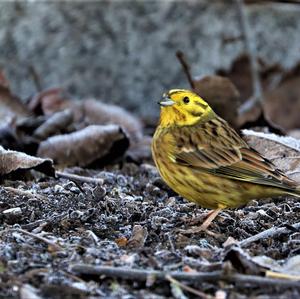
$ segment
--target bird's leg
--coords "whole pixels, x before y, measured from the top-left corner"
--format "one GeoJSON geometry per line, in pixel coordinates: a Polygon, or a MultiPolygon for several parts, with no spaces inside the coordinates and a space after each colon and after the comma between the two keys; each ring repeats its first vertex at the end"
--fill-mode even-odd
{"type": "Polygon", "coordinates": [[[197,233],[203,231],[207,231],[207,229],[211,223],[217,216],[223,208],[222,206],[222,208],[218,208],[209,212],[207,215],[208,216],[201,226],[199,227],[191,227],[193,228],[186,230],[182,230],[181,228],[180,232],[184,234],[190,234],[197,233]]]}
{"type": "Polygon", "coordinates": [[[221,212],[222,208],[218,208],[218,209],[213,210],[209,212],[207,216],[208,216],[201,226],[200,227],[199,229],[203,230],[207,230],[207,229],[211,223],[217,216],[220,212],[221,212]]]}

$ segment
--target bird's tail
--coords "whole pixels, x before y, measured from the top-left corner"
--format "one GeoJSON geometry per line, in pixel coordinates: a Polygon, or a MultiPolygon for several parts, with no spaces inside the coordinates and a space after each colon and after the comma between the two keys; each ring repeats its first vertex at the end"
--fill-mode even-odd
{"type": "Polygon", "coordinates": [[[300,197],[300,186],[297,186],[295,189],[289,190],[288,189],[287,193],[294,196],[300,197]]]}

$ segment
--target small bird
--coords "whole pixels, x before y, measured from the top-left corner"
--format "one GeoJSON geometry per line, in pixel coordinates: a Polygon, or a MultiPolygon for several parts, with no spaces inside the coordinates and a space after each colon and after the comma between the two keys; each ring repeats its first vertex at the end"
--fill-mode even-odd
{"type": "Polygon", "coordinates": [[[227,122],[216,114],[208,104],[198,95],[192,91],[181,89],[173,89],[163,95],[162,100],[158,103],[161,107],[160,120],[152,141],[152,152],[155,163],[161,176],[168,186],[184,198],[205,208],[213,209],[199,229],[205,230],[222,209],[241,207],[253,199],[273,197],[287,194],[296,196],[300,196],[300,189],[298,184],[289,178],[273,164],[249,146],[227,122]]]}

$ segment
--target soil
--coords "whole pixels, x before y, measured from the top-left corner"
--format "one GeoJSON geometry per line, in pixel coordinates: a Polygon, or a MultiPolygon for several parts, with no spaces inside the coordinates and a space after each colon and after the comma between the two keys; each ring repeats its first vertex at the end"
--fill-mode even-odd
{"type": "MultiPolygon", "coordinates": [[[[188,234],[183,232],[194,226],[200,226],[208,211],[188,202],[175,194],[162,182],[154,166],[147,164],[138,165],[127,163],[102,170],[89,170],[78,168],[67,169],[63,171],[90,177],[103,178],[103,185],[71,181],[67,179],[42,177],[25,182],[5,180],[0,189],[0,298],[14,299],[19,298],[145,298],[197,298],[197,296],[167,281],[155,280],[150,279],[144,282],[122,279],[100,275],[86,275],[78,273],[71,268],[76,264],[83,264],[167,271],[192,271],[209,272],[226,268],[238,273],[251,274],[249,269],[239,267],[236,261],[227,257],[228,247],[223,244],[230,237],[238,242],[272,227],[284,227],[299,222],[300,200],[291,197],[258,201],[253,200],[243,208],[223,211],[214,221],[207,232],[188,234]]],[[[215,282],[183,283],[205,294],[205,298],[300,298],[300,288],[286,288],[270,286],[260,287],[249,283],[239,284],[220,281],[215,282]]],[[[291,233],[260,240],[251,244],[243,251],[250,256],[266,256],[276,260],[284,260],[299,254],[299,232],[291,230],[291,233]]]]}

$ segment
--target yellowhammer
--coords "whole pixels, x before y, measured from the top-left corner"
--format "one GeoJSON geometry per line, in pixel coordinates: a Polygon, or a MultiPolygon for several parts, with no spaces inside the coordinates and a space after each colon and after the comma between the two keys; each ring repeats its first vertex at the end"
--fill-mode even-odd
{"type": "Polygon", "coordinates": [[[300,190],[296,182],[288,178],[269,161],[261,156],[258,152],[251,148],[247,144],[226,121],[216,115],[209,105],[200,97],[192,91],[180,89],[174,89],[163,95],[163,99],[159,103],[161,107],[160,121],[153,138],[152,149],[154,160],[162,178],[172,189],[185,198],[206,208],[214,209],[199,229],[206,229],[212,221],[222,209],[239,207],[254,199],[278,196],[285,194],[300,196],[300,190]]]}

